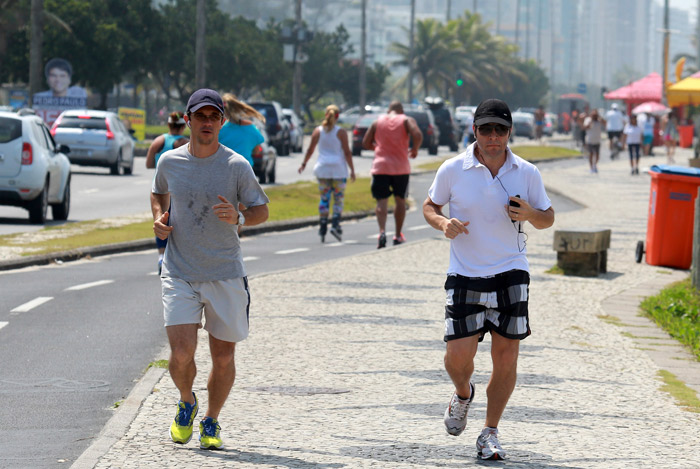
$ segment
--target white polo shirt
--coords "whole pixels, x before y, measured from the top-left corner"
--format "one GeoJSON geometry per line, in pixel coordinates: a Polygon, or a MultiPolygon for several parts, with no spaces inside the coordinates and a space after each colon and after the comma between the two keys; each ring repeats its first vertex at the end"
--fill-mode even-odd
{"type": "MultiPolygon", "coordinates": [[[[537,167],[514,154],[508,148],[506,160],[495,179],[488,170],[474,155],[475,142],[463,153],[444,162],[437,172],[428,194],[433,203],[441,206],[449,204],[449,217],[470,222],[467,227],[469,234],[459,234],[451,243],[448,273],[472,277],[482,277],[494,275],[514,269],[530,271],[525,249],[521,253],[518,244],[518,224],[514,224],[508,216],[506,209],[510,196],[518,196],[526,201],[535,209],[546,210],[551,207],[551,202],[547,195],[537,167]]],[[[525,236],[521,235],[520,247],[525,236]]]]}

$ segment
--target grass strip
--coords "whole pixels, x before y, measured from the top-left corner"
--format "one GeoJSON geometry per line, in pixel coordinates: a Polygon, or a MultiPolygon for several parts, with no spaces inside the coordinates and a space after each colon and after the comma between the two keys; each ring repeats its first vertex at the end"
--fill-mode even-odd
{"type": "Polygon", "coordinates": [[[667,392],[676,400],[678,405],[684,410],[696,413],[700,413],[700,400],[694,390],[690,388],[673,374],[671,372],[661,369],[658,373],[660,380],[664,383],[661,387],[661,390],[667,392]]]}
{"type": "Polygon", "coordinates": [[[677,340],[688,347],[698,360],[700,360],[700,292],[693,287],[689,278],[682,281],[673,283],[658,294],[647,298],[641,303],[640,308],[643,314],[650,318],[677,340]]]}

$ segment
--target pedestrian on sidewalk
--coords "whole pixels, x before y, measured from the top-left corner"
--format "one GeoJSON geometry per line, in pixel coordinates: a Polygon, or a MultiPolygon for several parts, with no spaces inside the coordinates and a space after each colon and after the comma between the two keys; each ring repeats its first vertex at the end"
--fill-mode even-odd
{"type": "Polygon", "coordinates": [[[320,195],[319,212],[320,220],[319,235],[324,243],[327,229],[331,195],[333,196],[333,214],[331,222],[331,233],[338,241],[342,241],[342,230],[340,223],[344,206],[344,196],[347,180],[349,167],[351,180],[355,182],[355,174],[351,151],[349,147],[347,132],[336,124],[340,111],[336,105],[329,105],[326,109],[323,123],[312,132],[310,144],[303,161],[298,170],[299,174],[303,172],[317,145],[319,149],[319,154],[314,170],[314,174],[317,178],[320,195]]]}
{"type": "Polygon", "coordinates": [[[626,124],[623,131],[622,140],[622,146],[628,145],[630,161],[632,175],[639,175],[639,170],[640,148],[643,138],[643,129],[638,124],[636,115],[632,115],[629,123],[626,124]]]}
{"type": "Polygon", "coordinates": [[[444,416],[447,433],[458,437],[464,430],[470,404],[474,401],[475,387],[471,381],[478,344],[488,331],[491,335],[492,374],[486,391],[487,403],[485,426],[476,441],[477,455],[483,459],[503,459],[506,455],[498,440],[498,424],[516,384],[519,343],[531,333],[528,320],[529,266],[526,254],[523,224],[527,221],[537,229],[549,228],[554,222],[554,212],[537,168],[511,152],[508,143],[512,127],[511,113],[506,103],[496,99],[487,99],[478,106],[474,118],[475,142],[462,154],[447,160],[438,170],[423,206],[424,217],[432,227],[443,232],[451,242],[449,265],[446,283],[445,331],[446,351],[444,363],[455,389],[444,416]],[[450,219],[444,215],[442,208],[449,203],[450,219]]]}
{"type": "Polygon", "coordinates": [[[597,109],[593,109],[590,113],[590,116],[586,117],[584,122],[583,129],[585,133],[585,139],[587,148],[589,155],[589,162],[590,170],[593,174],[598,172],[597,164],[600,157],[600,149],[602,138],[602,133],[606,123],[604,119],[600,118],[597,109]]]}
{"type": "Polygon", "coordinates": [[[679,140],[678,120],[675,114],[671,110],[661,119],[661,128],[663,129],[664,143],[666,147],[667,163],[670,164],[675,163],[674,157],[676,148],[679,140]]]}
{"type": "Polygon", "coordinates": [[[219,143],[218,136],[224,121],[224,102],[216,91],[200,88],[189,98],[184,119],[192,131],[189,144],[164,154],[157,165],[151,197],[155,234],[161,239],[168,239],[161,277],[165,326],[171,350],[169,372],[180,394],[177,413],[170,427],[170,436],[175,443],[186,444],[192,437],[194,420],[200,405],[192,388],[197,370],[194,360],[198,329],[202,327],[202,313],[205,319],[204,327],[208,332],[212,366],[209,377],[207,410],[199,425],[200,447],[206,449],[221,449],[223,445],[218,417],[235,380],[234,346],[248,336],[250,296],[237,230],[238,225],[258,225],[268,218],[267,196],[259,185],[250,165],[244,158],[219,143]],[[242,211],[237,210],[239,202],[248,207],[242,211]]]}
{"type": "MultiPolygon", "coordinates": [[[[189,139],[183,135],[185,128],[184,113],[177,111],[173,111],[168,118],[168,125],[169,131],[155,138],[149,147],[147,152],[145,166],[149,169],[154,169],[159,161],[161,155],[167,151],[171,150],[189,142],[189,139]]],[[[158,262],[158,275],[161,274],[163,258],[167,241],[161,239],[156,236],[155,239],[159,255],[158,262]]]]}
{"type": "Polygon", "coordinates": [[[395,205],[394,209],[395,233],[392,244],[397,245],[405,242],[405,237],[402,232],[406,211],[406,198],[408,194],[408,186],[411,169],[408,157],[416,158],[423,139],[422,132],[413,118],[405,115],[402,104],[395,100],[389,106],[387,114],[381,116],[368,129],[363,139],[363,149],[374,150],[375,154],[371,170],[372,178],[371,187],[372,195],[377,202],[375,211],[379,228],[378,249],[386,247],[386,223],[388,212],[388,199],[393,193],[395,205]],[[412,145],[409,151],[409,144],[412,140],[412,145]]]}

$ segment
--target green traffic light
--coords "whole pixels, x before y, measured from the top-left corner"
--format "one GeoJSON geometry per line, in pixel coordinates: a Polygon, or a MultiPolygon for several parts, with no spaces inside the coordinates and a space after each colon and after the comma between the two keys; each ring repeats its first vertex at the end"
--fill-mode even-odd
{"type": "Polygon", "coordinates": [[[461,87],[463,84],[464,83],[462,79],[457,79],[456,82],[457,86],[461,87]]]}

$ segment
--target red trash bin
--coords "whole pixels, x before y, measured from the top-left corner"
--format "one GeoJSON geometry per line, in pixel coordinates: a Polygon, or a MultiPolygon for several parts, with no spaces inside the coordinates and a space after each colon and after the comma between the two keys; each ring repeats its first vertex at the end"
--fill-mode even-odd
{"type": "Polygon", "coordinates": [[[694,129],[692,125],[678,125],[679,139],[679,146],[682,148],[688,148],[692,147],[693,137],[693,133],[694,129]]]}
{"type": "MultiPolygon", "coordinates": [[[[651,265],[665,266],[683,269],[687,269],[691,266],[693,237],[695,200],[700,186],[700,168],[695,168],[665,165],[655,165],[650,168],[651,183],[646,242],[646,262],[651,265]]],[[[637,247],[637,262],[641,262],[644,245],[640,240],[637,247]]]]}

